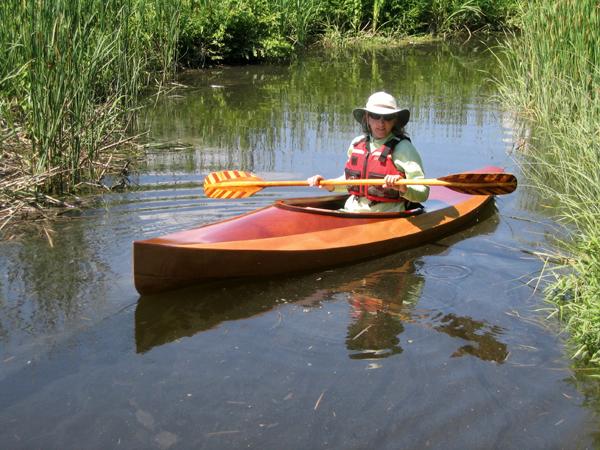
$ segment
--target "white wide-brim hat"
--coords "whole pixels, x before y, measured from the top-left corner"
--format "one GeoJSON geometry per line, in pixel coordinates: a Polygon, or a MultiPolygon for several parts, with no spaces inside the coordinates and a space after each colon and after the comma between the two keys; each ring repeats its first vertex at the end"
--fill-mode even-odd
{"type": "Polygon", "coordinates": [[[369,112],[374,114],[387,115],[395,114],[398,118],[400,126],[405,126],[408,122],[410,117],[410,113],[408,109],[398,108],[396,99],[391,95],[385,92],[376,92],[369,97],[366,106],[363,108],[357,108],[353,110],[353,116],[358,122],[362,124],[365,112],[369,112]]]}

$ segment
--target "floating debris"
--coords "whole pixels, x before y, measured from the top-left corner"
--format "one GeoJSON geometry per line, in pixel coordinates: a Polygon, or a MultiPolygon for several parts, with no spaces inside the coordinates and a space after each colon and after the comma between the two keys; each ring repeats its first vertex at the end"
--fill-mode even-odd
{"type": "Polygon", "coordinates": [[[314,407],[315,412],[317,410],[319,406],[321,401],[322,401],[325,391],[324,389],[320,395],[314,407]]]}

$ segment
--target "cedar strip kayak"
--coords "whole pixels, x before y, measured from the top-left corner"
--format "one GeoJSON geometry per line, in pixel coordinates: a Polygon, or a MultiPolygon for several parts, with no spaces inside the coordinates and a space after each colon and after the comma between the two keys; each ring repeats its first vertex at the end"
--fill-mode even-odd
{"type": "MultiPolygon", "coordinates": [[[[140,294],[145,295],[215,280],[250,277],[262,277],[318,270],[373,258],[430,242],[463,227],[474,220],[479,212],[493,197],[488,195],[467,195],[439,186],[432,186],[425,208],[401,213],[349,213],[338,211],[348,196],[336,195],[279,200],[269,206],[235,217],[193,229],[133,243],[133,267],[135,286],[140,294]]],[[[475,172],[503,172],[499,167],[486,167],[475,172]]]]}

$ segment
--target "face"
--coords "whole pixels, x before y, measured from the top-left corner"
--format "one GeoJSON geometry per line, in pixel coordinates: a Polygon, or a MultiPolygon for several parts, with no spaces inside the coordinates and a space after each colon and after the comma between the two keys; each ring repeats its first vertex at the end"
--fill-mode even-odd
{"type": "Polygon", "coordinates": [[[395,124],[397,119],[395,115],[380,115],[371,113],[367,113],[368,126],[371,131],[372,136],[376,139],[381,139],[387,136],[392,130],[395,124]]]}

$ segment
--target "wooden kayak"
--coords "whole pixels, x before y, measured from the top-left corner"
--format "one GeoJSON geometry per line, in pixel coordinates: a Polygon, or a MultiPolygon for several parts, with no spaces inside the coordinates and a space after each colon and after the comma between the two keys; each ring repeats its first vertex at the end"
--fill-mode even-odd
{"type": "MultiPolygon", "coordinates": [[[[349,213],[336,210],[344,204],[346,195],[336,195],[279,200],[269,206],[235,217],[189,230],[133,243],[133,267],[135,286],[139,293],[145,295],[205,282],[232,278],[261,277],[318,270],[373,258],[430,242],[463,227],[475,220],[479,212],[494,197],[490,195],[466,195],[441,186],[432,186],[425,208],[399,213],[349,213]]],[[[499,167],[486,167],[475,172],[503,172],[499,167]]]]}

